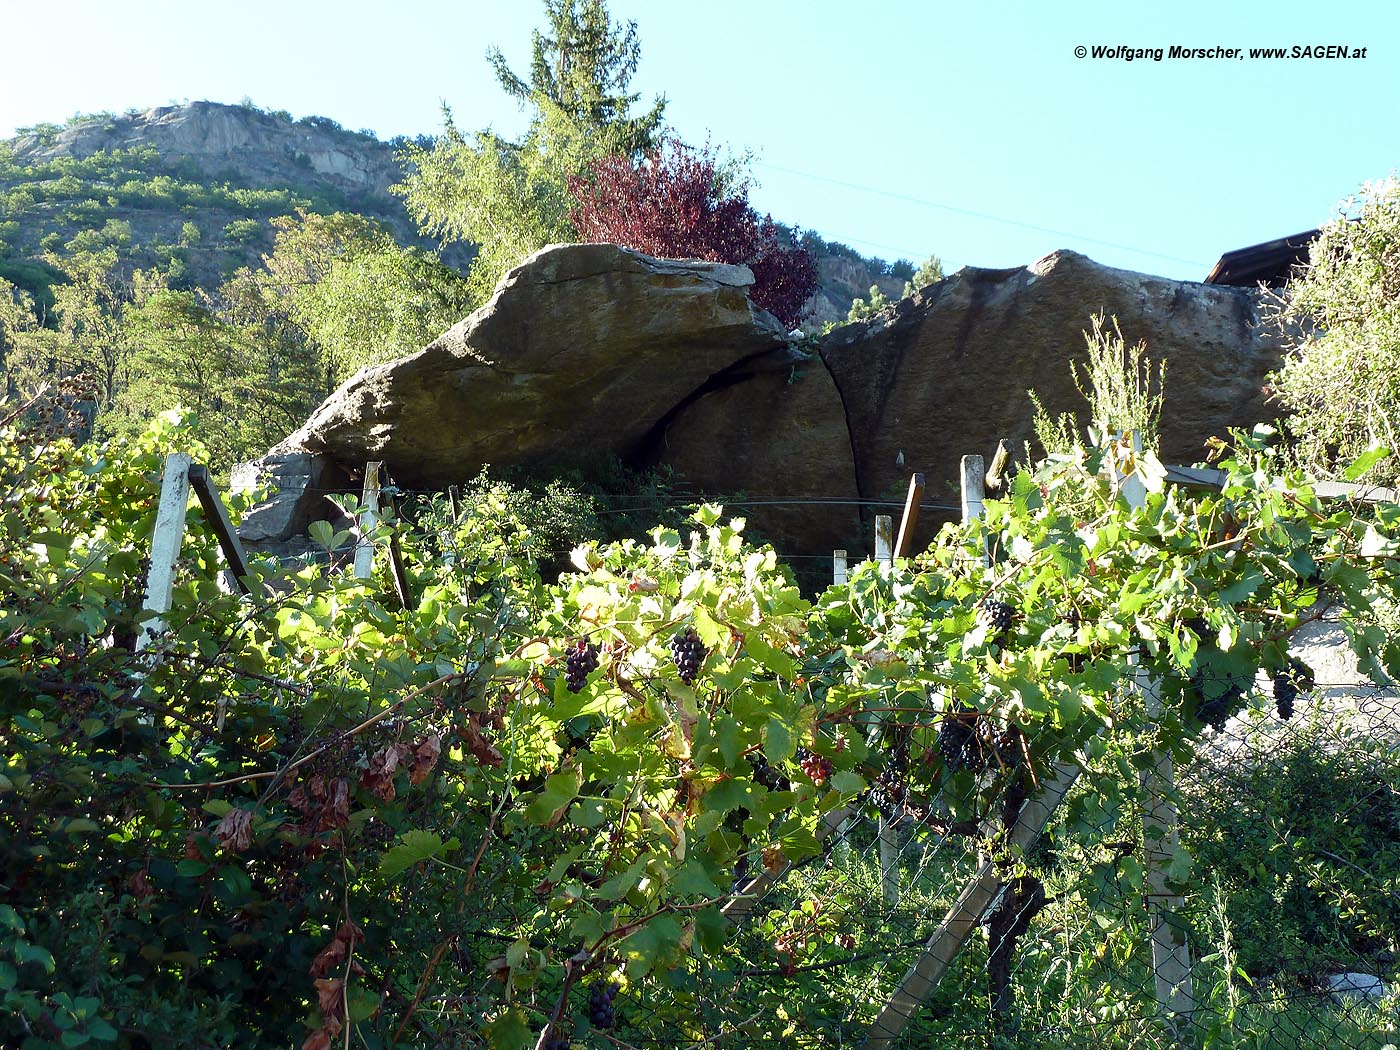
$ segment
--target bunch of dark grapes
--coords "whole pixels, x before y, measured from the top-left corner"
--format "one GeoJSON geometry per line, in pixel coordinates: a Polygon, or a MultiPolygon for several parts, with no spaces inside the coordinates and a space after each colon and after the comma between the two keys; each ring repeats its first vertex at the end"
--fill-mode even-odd
{"type": "Polygon", "coordinates": [[[693,627],[689,627],[684,631],[676,634],[670,641],[672,657],[681,680],[687,683],[693,683],[698,676],[707,654],[706,648],[700,640],[693,627]]]}
{"type": "Polygon", "coordinates": [[[570,1039],[566,1036],[554,1035],[544,1043],[545,1050],[570,1050],[572,1044],[570,1039]]]}
{"type": "Polygon", "coordinates": [[[283,732],[284,742],[284,749],[288,755],[296,753],[301,747],[305,738],[305,732],[302,714],[298,712],[290,715],[287,719],[283,732]]]}
{"type": "Polygon", "coordinates": [[[572,693],[578,693],[585,687],[588,675],[598,668],[597,646],[585,639],[581,638],[568,649],[566,659],[566,689],[572,693]]]}
{"type": "Polygon", "coordinates": [[[372,819],[363,826],[363,835],[366,845],[383,846],[394,840],[396,833],[391,826],[378,819],[372,819]]]}
{"type": "Polygon", "coordinates": [[[795,757],[804,773],[817,785],[825,783],[831,776],[834,771],[833,764],[829,758],[814,753],[805,748],[798,747],[795,757]]]}
{"type": "Polygon", "coordinates": [[[986,628],[988,641],[998,641],[1004,638],[1011,629],[1016,612],[1010,604],[993,598],[988,598],[980,602],[977,608],[976,618],[978,625],[986,628]]]}
{"type": "Polygon", "coordinates": [[[973,708],[960,704],[953,711],[945,712],[940,725],[938,743],[940,753],[948,769],[953,771],[967,769],[977,772],[986,766],[982,742],[973,722],[977,717],[973,708]]]}
{"type": "Polygon", "coordinates": [[[888,818],[902,809],[908,793],[907,770],[901,770],[892,763],[880,771],[867,793],[866,798],[867,803],[875,808],[883,817],[888,818]]]}
{"type": "Polygon", "coordinates": [[[1000,768],[1013,769],[1019,766],[1024,757],[1023,733],[1014,725],[999,726],[987,719],[979,719],[977,733],[983,748],[984,757],[993,760],[1000,768]]]}
{"type": "Polygon", "coordinates": [[[907,735],[902,735],[895,743],[889,754],[889,759],[874,780],[866,794],[865,801],[887,818],[902,809],[909,792],[909,759],[907,735]]]}
{"type": "Polygon", "coordinates": [[[744,756],[753,769],[753,779],[770,791],[785,791],[790,790],[791,784],[787,777],[771,766],[761,752],[753,751],[744,756]]]}
{"type": "Polygon", "coordinates": [[[1290,657],[1288,668],[1275,673],[1273,680],[1273,689],[1278,716],[1284,720],[1290,719],[1294,711],[1294,705],[1299,692],[1313,689],[1315,683],[1313,673],[1308,666],[1295,658],[1290,657]]]}
{"type": "Polygon", "coordinates": [[[1243,688],[1232,680],[1226,680],[1224,687],[1215,696],[1207,697],[1205,676],[1198,670],[1192,675],[1190,680],[1196,696],[1196,715],[1199,720],[1219,731],[1223,731],[1227,720],[1243,699],[1243,688]]]}
{"type": "Polygon", "coordinates": [[[591,987],[589,1002],[589,1017],[593,1026],[602,1029],[610,1029],[615,1025],[614,999],[619,988],[616,983],[602,984],[596,983],[591,987]]]}

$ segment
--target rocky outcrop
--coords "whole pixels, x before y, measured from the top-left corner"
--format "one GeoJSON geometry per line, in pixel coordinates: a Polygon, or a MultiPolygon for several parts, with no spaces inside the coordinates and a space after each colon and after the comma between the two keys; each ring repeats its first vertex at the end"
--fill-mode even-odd
{"type": "Polygon", "coordinates": [[[849,437],[839,395],[822,359],[784,348],[752,359],[734,368],[666,420],[652,451],[652,462],[666,465],[700,491],[734,496],[733,510],[754,522],[763,536],[782,553],[815,557],[834,548],[856,549],[860,543],[859,498],[849,437]]]}
{"type": "Polygon", "coordinates": [[[886,297],[893,299],[900,297],[905,283],[903,279],[880,273],[872,273],[866,260],[854,254],[843,254],[833,251],[827,253],[817,252],[814,257],[819,286],[802,310],[801,328],[806,332],[819,332],[828,324],[845,322],[855,299],[869,299],[872,286],[878,287],[886,297]]]}
{"type": "MultiPolygon", "coordinates": [[[[489,303],[415,355],[359,372],[321,406],[304,426],[273,450],[273,455],[310,454],[347,466],[382,460],[401,486],[440,486],[472,478],[484,464],[560,467],[589,464],[609,455],[631,460],[646,456],[656,431],[677,409],[710,391],[733,367],[786,346],[786,333],[773,317],[751,306],[746,293],[754,278],[746,266],[658,260],[611,245],[550,246],[506,275],[489,303]]],[[[298,473],[283,492],[299,487],[303,462],[290,458],[298,473]]],[[[280,468],[265,459],[264,468],[274,477],[280,468]]],[[[301,511],[282,509],[280,516],[289,519],[301,511]]]]}
{"type": "MultiPolygon", "coordinates": [[[[563,467],[607,453],[640,465],[669,465],[698,491],[745,498],[734,506],[784,553],[819,560],[835,546],[866,553],[872,501],[902,499],[912,471],[925,473],[928,503],[953,505],[961,455],[991,452],[1002,437],[1018,448],[1031,434],[1028,388],[1035,388],[1050,411],[1084,410],[1069,364],[1085,357],[1085,331],[1097,311],[1116,316],[1127,341],[1145,340],[1151,355],[1168,361],[1161,453],[1168,462],[1194,462],[1208,437],[1273,415],[1260,389],[1279,352],[1260,324],[1257,297],[1248,290],[1176,281],[1103,267],[1076,253],[1058,252],[1020,270],[965,269],[871,319],[834,330],[814,356],[792,350],[776,320],[749,305],[747,267],[660,260],[603,244],[546,248],[506,276],[489,304],[415,355],[358,373],[274,452],[289,459],[261,463],[265,475],[294,471],[274,518],[290,527],[308,512],[296,493],[312,470],[305,456],[352,471],[368,459],[382,460],[400,485],[439,486],[472,478],[483,464],[563,467]]],[[[932,513],[915,542],[927,541],[940,517],[932,513]]]]}
{"type": "Polygon", "coordinates": [[[312,521],[331,518],[335,511],[322,497],[327,493],[348,490],[351,475],[329,458],[302,452],[270,453],[257,461],[238,465],[232,471],[230,482],[233,491],[252,493],[266,492],[266,497],[243,516],[238,531],[243,541],[256,546],[280,543],[307,529],[312,521]]]}
{"type": "Polygon", "coordinates": [[[1129,344],[1145,340],[1150,357],[1167,361],[1160,453],[1164,461],[1190,463],[1202,458],[1204,440],[1232,425],[1247,426],[1278,414],[1261,393],[1266,376],[1279,362],[1279,347],[1260,324],[1258,296],[1249,290],[1178,281],[1105,267],[1075,252],[1059,251],[1023,268],[1000,270],[966,268],[871,319],[834,330],[820,348],[844,404],[855,455],[859,490],[867,499],[903,493],[911,471],[924,471],[933,500],[955,496],[960,456],[970,453],[990,454],[1003,437],[1019,450],[1032,433],[1028,389],[1035,389],[1050,412],[1076,411],[1084,423],[1084,404],[1071,375],[1070,362],[1085,360],[1085,334],[1094,312],[1116,317],[1129,344]]]}
{"type": "Polygon", "coordinates": [[[388,187],[403,177],[392,147],[369,134],[350,132],[324,117],[297,121],[251,107],[200,101],[78,122],[50,136],[20,135],[10,143],[17,160],[25,163],[67,156],[84,158],[100,151],[152,148],[165,160],[190,160],[212,178],[226,171],[245,184],[303,185],[315,181],[355,198],[378,198],[388,202],[388,187]]]}

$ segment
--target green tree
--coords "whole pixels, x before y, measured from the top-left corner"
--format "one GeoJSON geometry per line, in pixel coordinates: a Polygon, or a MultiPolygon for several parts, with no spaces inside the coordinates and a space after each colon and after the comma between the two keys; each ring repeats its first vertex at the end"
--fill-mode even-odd
{"type": "Polygon", "coordinates": [[[422,230],[446,241],[466,241],[480,246],[470,274],[472,303],[483,303],[505,271],[547,244],[576,239],[568,214],[575,201],[568,189],[568,178],[584,174],[595,160],[614,154],[636,155],[656,139],[665,102],[659,98],[645,115],[630,117],[627,110],[636,97],[625,91],[640,57],[635,24],[612,24],[601,0],[546,0],[549,31],[536,34],[529,82],[511,71],[498,49],[488,55],[506,92],[533,108],[529,129],[518,143],[486,129],[470,135],[459,129],[450,111],[444,106],[444,132],[429,149],[410,143],[401,155],[409,174],[396,189],[422,230]]]}
{"type": "Polygon", "coordinates": [[[128,384],[119,398],[121,426],[136,431],[161,410],[180,405],[197,413],[200,437],[209,450],[210,463],[221,469],[262,452],[299,425],[314,403],[308,395],[314,381],[303,356],[279,354],[277,341],[264,340],[259,327],[239,324],[219,315],[207,298],[195,292],[160,289],[126,312],[123,329],[134,345],[128,384]]]}
{"type": "MultiPolygon", "coordinates": [[[[941,261],[937,255],[930,255],[905,283],[902,294],[902,298],[908,298],[924,287],[943,279],[943,271],[941,261]]],[[[858,298],[853,301],[847,316],[847,323],[868,319],[891,305],[891,301],[877,285],[871,285],[869,299],[858,298]]]]}
{"type": "Polygon", "coordinates": [[[276,235],[273,251],[264,257],[261,270],[237,276],[224,291],[227,299],[239,301],[245,323],[259,323],[265,327],[290,326],[315,368],[318,380],[311,407],[362,366],[389,360],[418,350],[469,312],[468,282],[429,253],[399,247],[381,225],[360,215],[337,213],[327,216],[301,212],[272,220],[276,235]]]}
{"type": "Polygon", "coordinates": [[[486,54],[504,90],[523,105],[552,105],[566,118],[597,133],[607,133],[629,156],[650,152],[657,144],[666,101],[663,95],[654,100],[651,109],[635,117],[627,114],[640,95],[627,90],[639,63],[640,53],[636,22],[613,23],[603,0],[544,0],[548,29],[533,32],[529,82],[511,70],[499,47],[492,47],[486,54]]]}
{"type": "Polygon", "coordinates": [[[0,277],[0,374],[3,378],[3,384],[0,388],[0,398],[12,398],[20,392],[20,354],[23,339],[37,327],[32,298],[22,290],[0,277]]]}
{"type": "MultiPolygon", "coordinates": [[[[1376,444],[1400,452],[1400,180],[1393,176],[1366,184],[1359,197],[1344,202],[1344,214],[1325,225],[1312,247],[1310,266],[1286,288],[1276,316],[1292,343],[1281,368],[1271,379],[1277,398],[1291,414],[1286,425],[1301,465],[1318,475],[1329,476],[1376,444]]],[[[1369,481],[1388,485],[1400,478],[1400,461],[1394,457],[1376,462],[1363,476],[1369,481]]]]}
{"type": "Polygon", "coordinates": [[[111,410],[129,377],[131,338],[122,323],[128,306],[165,285],[160,273],[137,271],[129,277],[118,263],[116,250],[110,247],[94,252],[81,252],[67,256],[47,255],[45,260],[68,279],[53,288],[60,338],[53,366],[60,375],[89,375],[96,386],[99,410],[111,410]]]}
{"type": "Polygon", "coordinates": [[[909,297],[922,288],[944,279],[944,273],[941,261],[936,254],[931,254],[904,284],[903,297],[909,297]]]}

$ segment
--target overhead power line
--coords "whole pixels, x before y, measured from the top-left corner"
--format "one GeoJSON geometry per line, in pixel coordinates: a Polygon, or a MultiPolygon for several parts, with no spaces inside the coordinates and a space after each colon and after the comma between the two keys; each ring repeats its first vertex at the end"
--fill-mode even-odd
{"type": "Polygon", "coordinates": [[[1205,268],[1212,264],[1111,241],[961,207],[778,165],[765,161],[754,161],[755,165],[787,174],[882,197],[980,220],[1067,238],[1084,243],[1103,246],[1205,268]]]}

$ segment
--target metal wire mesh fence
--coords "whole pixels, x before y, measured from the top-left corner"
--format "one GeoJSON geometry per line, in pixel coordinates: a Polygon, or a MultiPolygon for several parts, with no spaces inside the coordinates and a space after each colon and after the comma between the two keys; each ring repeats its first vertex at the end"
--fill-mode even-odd
{"type": "MultiPolygon", "coordinates": [[[[1030,802],[1051,792],[1053,771],[1034,769],[987,742],[932,791],[917,788],[919,752],[894,737],[881,738],[884,766],[861,803],[831,815],[821,855],[789,869],[779,863],[734,873],[739,902],[726,944],[665,986],[639,985],[616,1006],[621,1027],[607,1040],[619,1046],[965,1047],[1384,1047],[1399,1041],[1393,992],[1400,930],[1400,696],[1328,687],[1324,682],[1283,721],[1265,687],[1242,712],[1179,751],[1174,799],[1180,810],[1180,835],[1195,864],[1175,863],[1167,874],[1176,906],[1167,919],[1191,953],[1187,1011],[1169,1016],[1154,981],[1141,807],[1110,803],[1109,782],[1138,788],[1153,754],[1138,741],[1091,756],[1027,849],[1009,847],[1009,833],[1030,802]],[[968,893],[990,872],[990,894],[968,893]]],[[[921,728],[935,741],[946,716],[931,711],[921,728]]]]}

